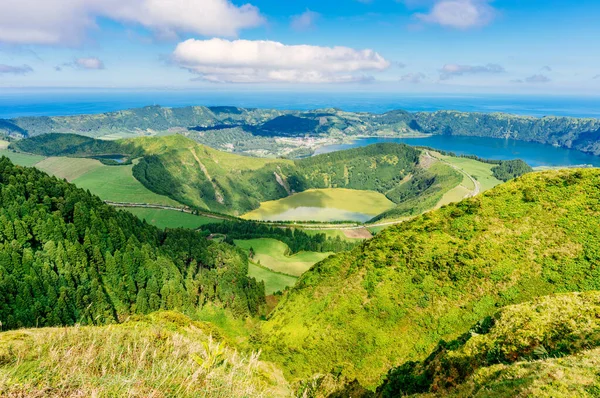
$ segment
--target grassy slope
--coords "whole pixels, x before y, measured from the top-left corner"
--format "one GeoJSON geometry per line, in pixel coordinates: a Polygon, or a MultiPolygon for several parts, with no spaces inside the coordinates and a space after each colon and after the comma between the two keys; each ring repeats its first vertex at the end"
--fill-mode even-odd
{"type": "Polygon", "coordinates": [[[44,156],[25,154],[21,153],[16,153],[6,149],[2,149],[0,152],[0,156],[6,156],[16,165],[29,167],[33,166],[37,163],[45,159],[44,156]]]}
{"type": "Polygon", "coordinates": [[[49,157],[36,164],[35,167],[49,174],[68,181],[72,181],[84,175],[85,174],[103,166],[100,161],[93,159],[78,158],[58,157],[49,157]]]}
{"type": "Polygon", "coordinates": [[[374,216],[379,214],[394,207],[396,205],[388,199],[382,194],[371,191],[354,190],[339,188],[330,188],[328,189],[308,190],[282,199],[261,203],[260,208],[246,214],[242,217],[248,219],[261,220],[270,219],[288,210],[300,207],[314,207],[323,208],[323,214],[315,212],[306,219],[298,221],[331,221],[329,214],[330,209],[335,209],[374,216]]]}
{"type": "Polygon", "coordinates": [[[36,397],[57,396],[124,396],[233,397],[269,397],[288,396],[287,385],[277,370],[268,364],[259,361],[257,355],[242,355],[209,338],[218,333],[211,325],[192,321],[185,316],[172,312],[157,313],[118,325],[95,327],[84,327],[29,329],[0,333],[0,395],[36,397]]]}
{"type": "Polygon", "coordinates": [[[203,225],[222,222],[222,220],[208,217],[200,216],[173,210],[144,208],[123,208],[137,216],[138,218],[146,220],[149,224],[154,225],[160,228],[181,228],[196,229],[203,225]]]}
{"type": "Polygon", "coordinates": [[[498,313],[474,326],[471,332],[452,342],[442,344],[423,362],[405,365],[390,372],[385,384],[378,389],[382,397],[393,397],[422,392],[436,392],[436,396],[477,397],[505,397],[524,396],[549,397],[597,396],[600,391],[600,375],[598,371],[600,364],[600,292],[586,292],[542,297],[530,302],[503,308],[498,313]]]}
{"type": "Polygon", "coordinates": [[[252,247],[255,253],[252,261],[272,270],[278,272],[298,277],[305,272],[316,263],[330,256],[332,253],[301,252],[291,256],[285,255],[289,250],[286,244],[278,240],[266,239],[239,240],[235,241],[235,245],[247,251],[252,247]]]}
{"type": "MultiPolygon", "coordinates": [[[[463,170],[468,174],[474,177],[481,185],[481,190],[486,191],[502,183],[502,182],[494,177],[491,169],[496,165],[481,162],[472,159],[440,155],[438,154],[437,156],[447,162],[463,170]]],[[[468,186],[472,187],[472,182],[468,182],[468,186]]]]}
{"type": "Polygon", "coordinates": [[[390,228],[351,252],[338,255],[321,262],[302,276],[294,289],[279,305],[263,328],[265,351],[269,357],[283,365],[292,379],[303,378],[317,372],[338,371],[352,379],[356,377],[367,386],[377,385],[384,371],[407,360],[423,358],[441,338],[449,339],[467,331],[471,324],[496,311],[496,307],[518,302],[549,293],[600,289],[600,271],[591,265],[600,261],[597,238],[600,233],[600,188],[600,170],[569,170],[530,174],[496,188],[478,197],[428,213],[409,222],[390,228]]]}
{"type": "Polygon", "coordinates": [[[124,166],[107,166],[103,165],[71,181],[79,187],[88,190],[102,199],[116,202],[139,203],[148,203],[175,206],[181,206],[179,203],[167,197],[151,192],[132,176],[132,165],[124,166]]]}
{"type": "Polygon", "coordinates": [[[279,291],[284,291],[288,287],[294,286],[297,280],[297,277],[275,272],[265,267],[249,262],[249,268],[248,275],[259,281],[263,281],[265,284],[265,291],[266,295],[269,295],[279,291]]]}

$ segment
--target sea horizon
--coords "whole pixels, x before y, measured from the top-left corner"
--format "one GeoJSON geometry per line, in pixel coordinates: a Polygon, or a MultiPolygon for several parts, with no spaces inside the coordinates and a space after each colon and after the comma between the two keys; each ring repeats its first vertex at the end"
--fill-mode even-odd
{"type": "Polygon", "coordinates": [[[328,108],[336,108],[351,112],[385,113],[394,110],[403,110],[411,112],[450,110],[466,112],[503,113],[535,117],[554,116],[600,119],[600,96],[574,95],[555,96],[524,94],[428,94],[373,92],[312,92],[306,91],[294,92],[278,90],[270,91],[200,91],[196,90],[122,89],[0,89],[0,119],[33,116],[65,116],[103,113],[155,105],[166,107],[207,106],[233,106],[245,108],[266,108],[286,110],[310,110],[328,108]]]}

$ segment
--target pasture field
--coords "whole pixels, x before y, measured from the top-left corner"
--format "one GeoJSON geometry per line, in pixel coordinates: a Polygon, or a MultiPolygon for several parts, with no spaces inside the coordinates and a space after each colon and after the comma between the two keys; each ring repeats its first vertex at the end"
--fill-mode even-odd
{"type": "Polygon", "coordinates": [[[262,239],[240,240],[235,240],[235,245],[248,252],[252,248],[256,255],[250,260],[262,266],[277,272],[293,276],[299,276],[308,270],[316,263],[330,256],[333,253],[301,252],[291,256],[285,255],[289,250],[288,246],[279,240],[263,238],[262,239]]]}
{"type": "Polygon", "coordinates": [[[248,275],[259,281],[264,281],[265,285],[265,294],[270,295],[278,291],[283,291],[287,287],[293,287],[298,278],[291,276],[275,272],[263,267],[250,262],[248,275]]]}
{"type": "Polygon", "coordinates": [[[143,208],[122,208],[122,209],[130,212],[137,216],[138,218],[146,220],[149,224],[156,226],[162,229],[167,228],[181,228],[196,229],[206,224],[223,222],[222,220],[208,217],[195,215],[175,210],[143,208]]]}
{"type": "Polygon", "coordinates": [[[10,143],[9,142],[4,140],[0,140],[0,150],[6,150],[8,147],[10,143]]]}
{"type": "MultiPolygon", "coordinates": [[[[459,168],[476,179],[480,184],[482,192],[486,191],[502,183],[502,182],[494,177],[491,170],[495,165],[481,162],[472,159],[447,156],[436,154],[437,157],[459,168]]],[[[462,182],[467,187],[472,187],[472,181],[469,181],[467,186],[465,181],[462,182]]]]}
{"type": "Polygon", "coordinates": [[[59,157],[49,157],[36,164],[35,167],[49,174],[68,181],[72,181],[91,171],[104,166],[100,161],[93,159],[81,158],[59,157]]]}
{"type": "Polygon", "coordinates": [[[5,149],[0,149],[0,156],[6,156],[16,165],[28,167],[32,167],[41,161],[45,159],[45,157],[37,155],[33,155],[20,153],[16,153],[5,149]]]}
{"type": "Polygon", "coordinates": [[[326,221],[349,220],[366,221],[376,215],[392,208],[396,205],[382,194],[372,191],[367,191],[336,188],[328,189],[312,189],[278,200],[265,202],[261,204],[260,208],[246,214],[242,217],[248,219],[278,221],[326,221]]]}
{"type": "Polygon", "coordinates": [[[136,203],[147,203],[171,206],[180,206],[179,203],[167,197],[155,193],[149,190],[137,180],[133,176],[132,171],[133,165],[119,166],[110,166],[102,165],[75,179],[72,182],[81,188],[85,189],[105,200],[117,202],[136,203]]]}

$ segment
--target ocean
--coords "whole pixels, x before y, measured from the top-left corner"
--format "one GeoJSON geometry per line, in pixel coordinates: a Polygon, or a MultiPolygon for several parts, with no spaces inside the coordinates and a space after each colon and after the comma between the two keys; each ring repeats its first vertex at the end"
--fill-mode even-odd
{"type": "Polygon", "coordinates": [[[510,95],[426,95],[365,92],[309,92],[269,91],[235,91],[219,90],[203,91],[181,90],[111,90],[107,89],[81,90],[0,89],[0,118],[11,118],[25,116],[52,116],[100,113],[153,105],[176,107],[196,105],[305,110],[334,107],[347,111],[381,113],[392,110],[401,109],[413,112],[420,111],[453,110],[469,112],[501,112],[540,117],[552,115],[561,116],[600,118],[600,97],[534,96],[510,95]]]}

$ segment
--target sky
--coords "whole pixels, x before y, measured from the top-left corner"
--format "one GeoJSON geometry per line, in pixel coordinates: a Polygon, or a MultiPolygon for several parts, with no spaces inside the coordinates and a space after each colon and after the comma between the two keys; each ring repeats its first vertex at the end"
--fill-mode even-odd
{"type": "Polygon", "coordinates": [[[600,35],[600,0],[247,0],[115,0],[0,0],[0,88],[64,87],[93,88],[138,88],[275,90],[357,90],[416,93],[510,93],[595,95],[600,88],[600,53],[597,39],[600,35]]]}

